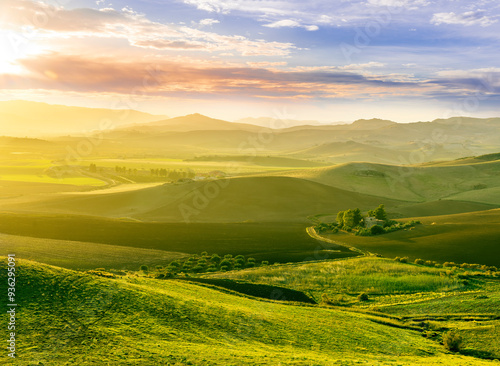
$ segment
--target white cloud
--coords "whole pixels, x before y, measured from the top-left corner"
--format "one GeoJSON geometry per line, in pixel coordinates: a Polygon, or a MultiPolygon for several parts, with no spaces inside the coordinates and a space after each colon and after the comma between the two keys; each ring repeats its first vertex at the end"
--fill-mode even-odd
{"type": "Polygon", "coordinates": [[[203,19],[199,22],[200,26],[212,26],[212,25],[220,23],[220,21],[215,19],[207,18],[208,19],[203,19]]]}
{"type": "Polygon", "coordinates": [[[478,25],[485,27],[490,26],[498,21],[492,17],[489,17],[484,14],[484,11],[479,10],[477,11],[471,11],[460,14],[457,14],[453,12],[445,13],[435,13],[431,19],[431,23],[436,25],[445,24],[458,24],[467,26],[478,25]]]}
{"type": "MultiPolygon", "coordinates": [[[[234,51],[243,55],[286,56],[296,47],[292,43],[268,42],[264,40],[252,40],[240,35],[221,35],[184,26],[177,26],[155,22],[129,8],[117,10],[111,8],[97,9],[82,8],[69,10],[30,0],[2,0],[6,6],[3,14],[5,18],[0,27],[8,27],[20,29],[27,26],[35,26],[38,36],[48,40],[52,40],[58,37],[63,39],[74,37],[89,38],[93,37],[123,39],[127,39],[130,44],[137,47],[159,49],[211,51],[234,51]],[[31,24],[31,19],[39,19],[39,14],[50,14],[50,21],[37,24],[31,24]]],[[[199,24],[208,25],[218,23],[216,19],[204,19],[199,24]]]]}
{"type": "Polygon", "coordinates": [[[299,22],[295,20],[288,19],[284,19],[284,20],[275,21],[275,22],[262,25],[265,27],[274,28],[284,28],[282,27],[296,28],[298,27],[306,29],[308,31],[315,31],[319,29],[319,27],[315,25],[304,25],[299,22]]]}
{"type": "Polygon", "coordinates": [[[403,7],[411,9],[415,9],[421,6],[425,6],[429,5],[429,1],[425,0],[368,0],[368,4],[377,6],[392,7],[403,7]]]}

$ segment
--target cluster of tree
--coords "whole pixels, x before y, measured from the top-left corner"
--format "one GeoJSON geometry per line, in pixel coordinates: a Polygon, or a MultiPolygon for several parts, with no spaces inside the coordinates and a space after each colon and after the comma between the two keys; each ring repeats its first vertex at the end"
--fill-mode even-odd
{"type": "Polygon", "coordinates": [[[384,204],[380,204],[376,209],[368,211],[366,216],[364,216],[359,208],[345,210],[337,212],[336,223],[320,223],[314,228],[319,232],[330,231],[336,234],[340,229],[349,232],[353,232],[357,235],[365,236],[378,235],[404,229],[421,223],[418,221],[414,220],[404,223],[400,223],[394,220],[389,220],[384,204]],[[379,223],[368,228],[365,227],[365,221],[368,216],[380,221],[379,223]]]}
{"type": "Polygon", "coordinates": [[[138,173],[138,171],[135,167],[134,169],[125,167],[126,166],[121,167],[119,166],[115,166],[115,172],[120,174],[137,175],[138,173]]]}
{"type": "MultiPolygon", "coordinates": [[[[166,268],[157,268],[157,270],[161,272],[157,276],[161,278],[174,276],[179,273],[199,273],[235,270],[254,267],[258,265],[254,258],[246,258],[245,256],[241,255],[234,256],[230,254],[227,254],[221,257],[217,254],[209,254],[205,251],[199,255],[194,255],[184,260],[175,260],[169,263],[166,268]]],[[[269,261],[262,261],[259,265],[268,265],[269,261]]]]}
{"type": "Polygon", "coordinates": [[[167,178],[172,180],[176,180],[184,178],[193,178],[196,176],[195,172],[190,169],[187,171],[182,171],[172,170],[172,171],[162,168],[160,169],[152,169],[150,170],[151,176],[162,177],[167,178]]]}
{"type": "MultiPolygon", "coordinates": [[[[419,265],[430,267],[443,268],[450,268],[451,270],[464,269],[470,269],[476,272],[465,272],[465,276],[461,275],[458,277],[465,278],[472,276],[477,276],[478,274],[482,275],[486,273],[495,277],[500,276],[500,272],[498,272],[499,269],[495,266],[491,266],[478,264],[474,264],[466,263],[458,264],[454,262],[448,262],[440,263],[436,261],[426,260],[420,258],[416,258],[413,263],[419,265]]],[[[401,263],[410,263],[410,259],[407,257],[396,257],[394,260],[401,263]]]]}
{"type": "Polygon", "coordinates": [[[383,225],[375,225],[370,228],[362,228],[357,231],[355,235],[365,236],[369,236],[383,234],[405,229],[421,224],[420,220],[411,220],[404,223],[400,223],[394,220],[386,220],[383,225]]]}
{"type": "Polygon", "coordinates": [[[96,173],[97,171],[97,165],[92,163],[91,163],[89,167],[89,171],[93,173],[96,173]]]}
{"type": "Polygon", "coordinates": [[[361,225],[364,219],[360,209],[356,208],[338,212],[337,217],[337,224],[343,229],[349,231],[361,225]]]}

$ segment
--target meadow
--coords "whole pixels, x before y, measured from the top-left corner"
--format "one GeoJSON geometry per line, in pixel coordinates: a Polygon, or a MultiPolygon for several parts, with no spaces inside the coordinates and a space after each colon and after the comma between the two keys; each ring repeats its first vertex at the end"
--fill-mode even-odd
{"type": "MultiPolygon", "coordinates": [[[[386,120],[361,120],[349,125],[303,126],[274,130],[195,115],[151,122],[152,115],[136,115],[149,123],[132,125],[93,134],[55,137],[45,140],[0,138],[0,256],[15,251],[18,265],[19,364],[34,365],[355,365],[490,365],[500,358],[498,343],[500,292],[498,271],[459,267],[462,262],[500,267],[498,240],[500,236],[500,161],[497,154],[478,155],[497,151],[496,120],[465,119],[459,129],[447,129],[452,142],[436,145],[430,153],[421,147],[435,128],[443,128],[453,120],[401,125],[386,120]],[[421,225],[375,236],[358,236],[348,232],[311,234],[309,228],[322,222],[334,222],[338,211],[357,208],[364,212],[384,203],[390,220],[421,220],[421,225]],[[190,269],[169,272],[170,264],[187,262],[201,252],[233,255],[235,265],[212,267],[213,273],[190,269]],[[448,331],[463,337],[459,349],[452,350],[444,344],[448,331]],[[68,150],[91,146],[75,159],[68,159],[68,150]],[[253,260],[236,266],[236,255],[252,256],[253,260]],[[409,164],[409,155],[424,154],[419,164],[409,164]],[[241,149],[242,143],[257,142],[253,149],[241,149]],[[428,265],[414,264],[416,258],[431,261],[428,265]],[[459,263],[444,267],[432,261],[459,263]],[[409,257],[395,262],[393,257],[409,257]]],[[[192,260],[193,268],[209,256],[192,260]]],[[[3,271],[0,288],[5,287],[3,271]]]]}
{"type": "MultiPolygon", "coordinates": [[[[21,360],[29,360],[24,364],[78,365],[107,364],[136,365],[166,364],[177,365],[236,365],[244,363],[250,365],[272,364],[295,365],[369,364],[402,365],[487,365],[492,363],[476,357],[482,346],[468,340],[466,353],[476,352],[474,356],[448,352],[432,338],[426,337],[415,326],[406,326],[395,319],[331,306],[301,305],[278,301],[253,299],[182,281],[170,280],[157,280],[142,276],[130,275],[115,279],[108,279],[19,259],[17,263],[19,287],[16,299],[25,306],[18,309],[18,323],[23,331],[18,333],[17,344],[21,360]]],[[[489,342],[491,334],[482,332],[482,337],[489,342]]]]}
{"type": "Polygon", "coordinates": [[[143,222],[127,219],[113,219],[85,216],[47,214],[43,215],[26,214],[0,213],[0,232],[13,235],[85,242],[100,243],[136,248],[151,249],[195,254],[204,251],[222,254],[227,253],[249,255],[259,261],[266,260],[272,263],[276,261],[283,262],[322,259],[358,255],[340,246],[322,244],[308,236],[303,224],[275,223],[206,224],[165,223],[143,222]]]}

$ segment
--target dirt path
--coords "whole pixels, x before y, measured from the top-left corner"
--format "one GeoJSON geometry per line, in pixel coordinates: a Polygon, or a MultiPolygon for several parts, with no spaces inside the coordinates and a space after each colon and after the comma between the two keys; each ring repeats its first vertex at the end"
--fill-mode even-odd
{"type": "Polygon", "coordinates": [[[352,251],[357,252],[363,255],[364,256],[368,256],[373,255],[369,252],[367,252],[347,244],[323,237],[316,232],[315,228],[312,226],[306,228],[306,231],[310,237],[315,239],[321,241],[345,247],[351,250],[352,251]]]}

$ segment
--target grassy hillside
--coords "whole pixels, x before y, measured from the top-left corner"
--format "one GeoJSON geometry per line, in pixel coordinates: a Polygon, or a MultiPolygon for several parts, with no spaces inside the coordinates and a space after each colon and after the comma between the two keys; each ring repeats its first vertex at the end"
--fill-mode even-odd
{"type": "Polygon", "coordinates": [[[66,364],[91,365],[97,364],[144,365],[161,364],[184,365],[258,365],[267,364],[298,365],[329,365],[336,362],[349,363],[416,365],[442,364],[447,365],[477,365],[490,363],[468,357],[446,353],[439,344],[421,336],[419,332],[387,325],[375,316],[331,308],[291,305],[273,301],[262,301],[236,296],[189,283],[176,281],[162,281],[138,277],[107,279],[21,260],[17,264],[18,283],[17,302],[22,305],[17,312],[19,330],[17,336],[19,361],[29,364],[61,365],[66,364]]]}
{"type": "Polygon", "coordinates": [[[65,268],[86,270],[100,268],[123,270],[138,270],[142,264],[152,267],[159,265],[163,265],[168,262],[188,256],[186,253],[113,245],[98,243],[63,240],[49,239],[31,237],[0,234],[0,256],[15,252],[18,257],[65,268]]]}
{"type": "Polygon", "coordinates": [[[443,262],[448,261],[485,264],[489,265],[500,266],[500,249],[498,242],[500,235],[500,209],[452,215],[433,216],[414,218],[421,221],[423,225],[418,225],[414,228],[382,235],[369,237],[362,237],[344,233],[332,234],[328,237],[334,240],[347,243],[353,246],[390,257],[403,256],[408,256],[412,259],[419,258],[443,262]]]}
{"type": "MultiPolygon", "coordinates": [[[[114,217],[131,217],[147,221],[182,222],[305,222],[307,217],[321,212],[335,212],[352,207],[368,208],[381,204],[381,198],[351,192],[307,180],[288,177],[245,177],[237,178],[176,184],[169,184],[138,190],[105,194],[101,192],[82,194],[73,194],[57,195],[39,202],[4,206],[4,209],[79,214],[114,217]]],[[[385,198],[383,201],[389,208],[399,202],[385,198]]]]}
{"type": "MultiPolygon", "coordinates": [[[[278,174],[311,180],[343,189],[361,193],[403,200],[420,202],[449,197],[453,197],[461,193],[489,188],[500,187],[500,181],[498,177],[500,170],[500,162],[493,161],[488,163],[460,165],[432,166],[404,166],[364,163],[349,163],[331,167],[313,169],[283,173],[278,174]]],[[[458,196],[456,200],[462,200],[458,196]]]]}
{"type": "Polygon", "coordinates": [[[375,297],[377,303],[387,301],[384,299],[401,295],[429,292],[444,292],[464,290],[465,286],[456,277],[442,276],[447,270],[442,269],[408,265],[393,260],[373,257],[364,257],[345,260],[288,265],[272,266],[216,274],[204,275],[209,278],[226,278],[287,287],[310,294],[319,302],[323,293],[331,296],[345,294],[355,298],[359,293],[366,292],[375,297]]]}
{"type": "MultiPolygon", "coordinates": [[[[221,224],[195,223],[191,224],[142,222],[134,220],[118,219],[106,219],[97,217],[66,215],[41,215],[0,213],[0,232],[13,235],[108,244],[128,247],[161,250],[169,252],[180,252],[194,254],[204,251],[221,254],[241,254],[251,256],[259,261],[263,260],[283,262],[352,256],[357,254],[335,245],[324,245],[307,235],[304,224],[280,223],[260,223],[221,224]]],[[[8,248],[8,241],[4,244],[8,248]]]]}

